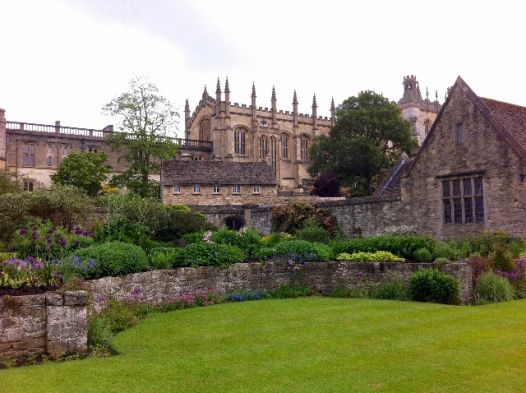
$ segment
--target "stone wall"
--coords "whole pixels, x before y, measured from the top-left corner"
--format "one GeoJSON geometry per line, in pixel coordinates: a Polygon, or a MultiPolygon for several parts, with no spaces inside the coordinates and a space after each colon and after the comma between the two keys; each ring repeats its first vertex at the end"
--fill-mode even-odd
{"type": "MultiPolygon", "coordinates": [[[[88,282],[95,299],[101,301],[110,297],[122,300],[131,300],[141,303],[157,304],[175,301],[180,296],[198,290],[210,290],[222,294],[229,294],[238,291],[270,291],[290,282],[306,280],[311,288],[322,295],[329,295],[336,287],[343,286],[353,289],[366,291],[395,276],[400,276],[407,279],[411,273],[419,269],[430,266],[430,264],[390,263],[349,263],[327,262],[309,262],[302,265],[290,266],[284,263],[248,263],[236,264],[226,268],[211,267],[183,268],[172,270],[160,270],[117,277],[108,277],[88,282]]],[[[440,269],[458,278],[461,283],[461,298],[463,304],[471,303],[473,295],[471,267],[463,262],[441,266],[440,269]]]]}
{"type": "Polygon", "coordinates": [[[87,291],[67,291],[63,294],[50,293],[22,296],[0,296],[0,362],[9,359],[20,359],[42,355],[57,358],[70,354],[87,352],[87,291]]]}

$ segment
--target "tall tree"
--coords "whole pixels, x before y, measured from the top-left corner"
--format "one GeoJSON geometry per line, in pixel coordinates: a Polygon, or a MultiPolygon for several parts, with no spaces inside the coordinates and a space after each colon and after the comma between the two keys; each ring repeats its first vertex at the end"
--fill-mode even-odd
{"type": "Polygon", "coordinates": [[[402,152],[410,150],[415,144],[410,132],[410,125],[406,120],[402,119],[400,109],[393,103],[381,95],[370,91],[360,92],[357,97],[353,96],[345,100],[337,109],[337,118],[336,123],[327,136],[319,136],[311,148],[311,164],[308,172],[313,176],[328,171],[335,173],[341,184],[350,188],[353,195],[370,195],[374,189],[375,180],[383,169],[392,165],[402,152]]]}
{"type": "Polygon", "coordinates": [[[128,90],[112,100],[104,106],[103,112],[121,118],[120,132],[112,133],[108,138],[108,144],[114,149],[119,149],[123,151],[123,158],[129,165],[128,170],[124,173],[114,177],[111,181],[111,185],[125,186],[131,191],[142,196],[159,196],[159,190],[158,183],[150,179],[150,175],[160,173],[162,160],[171,159],[177,154],[178,146],[174,142],[169,132],[175,131],[176,121],[179,115],[172,104],[159,93],[159,89],[153,84],[142,78],[136,78],[130,81],[128,90]]]}
{"type": "Polygon", "coordinates": [[[101,153],[83,152],[79,153],[71,152],[59,165],[55,174],[51,176],[53,183],[63,185],[70,185],[83,190],[89,195],[94,196],[98,194],[102,189],[101,183],[107,179],[110,168],[105,162],[107,158],[105,154],[101,153]]]}

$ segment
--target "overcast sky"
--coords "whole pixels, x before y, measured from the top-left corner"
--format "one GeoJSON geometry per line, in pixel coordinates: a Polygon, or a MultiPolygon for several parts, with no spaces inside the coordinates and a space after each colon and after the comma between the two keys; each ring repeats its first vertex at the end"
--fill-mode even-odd
{"type": "Polygon", "coordinates": [[[445,91],[460,74],[477,94],[526,106],[526,39],[525,10],[520,1],[358,1],[326,0],[322,1],[134,0],[1,0],[1,20],[0,106],[7,110],[6,117],[10,120],[50,124],[59,119],[65,125],[96,128],[115,123],[114,119],[101,115],[102,106],[124,90],[133,76],[147,76],[183,113],[185,97],[189,99],[192,111],[198,102],[205,84],[213,96],[217,78],[230,77],[231,101],[249,104],[252,81],[256,83],[258,106],[270,106],[271,85],[276,86],[278,109],[290,110],[294,88],[298,93],[300,112],[310,113],[313,92],[317,95],[319,115],[329,115],[330,98],[334,96],[336,103],[363,90],[374,90],[396,101],[402,96],[402,76],[409,74],[417,75],[423,95],[427,86],[433,99],[436,89],[442,103],[445,91]]]}

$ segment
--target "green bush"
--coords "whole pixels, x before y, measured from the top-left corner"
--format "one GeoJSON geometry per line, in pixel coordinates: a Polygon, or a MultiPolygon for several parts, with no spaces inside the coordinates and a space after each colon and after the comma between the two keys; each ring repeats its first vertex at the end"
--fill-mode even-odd
{"type": "Polygon", "coordinates": [[[277,299],[292,298],[305,297],[310,296],[313,294],[311,289],[305,285],[299,285],[285,284],[280,287],[269,293],[269,297],[277,299]]]}
{"type": "Polygon", "coordinates": [[[493,253],[490,258],[492,262],[494,269],[506,272],[510,272],[514,270],[515,267],[511,256],[506,249],[502,248],[497,248],[493,253]]]}
{"type": "Polygon", "coordinates": [[[123,216],[111,216],[103,225],[96,228],[95,235],[95,239],[99,242],[105,242],[116,241],[135,244],[145,248],[144,246],[148,244],[151,240],[151,233],[149,228],[142,224],[131,222],[123,216]]]}
{"type": "Polygon", "coordinates": [[[325,244],[313,243],[303,240],[290,240],[278,243],[276,246],[272,248],[272,252],[273,256],[279,256],[286,257],[295,261],[330,261],[334,255],[331,248],[325,244]]]}
{"type": "Polygon", "coordinates": [[[190,244],[194,243],[203,242],[204,231],[196,231],[198,232],[193,232],[182,235],[181,238],[184,244],[190,244]]]}
{"type": "Polygon", "coordinates": [[[400,300],[409,300],[409,290],[407,282],[404,281],[402,277],[396,276],[389,280],[381,283],[379,285],[376,289],[372,291],[371,297],[379,299],[400,300]]]}
{"type": "Polygon", "coordinates": [[[104,309],[101,313],[93,315],[90,319],[88,325],[88,348],[90,352],[105,353],[110,350],[113,337],[118,333],[136,324],[138,319],[131,307],[121,302],[114,300],[109,300],[104,309]]]}
{"type": "Polygon", "coordinates": [[[310,224],[301,229],[297,232],[296,237],[299,240],[304,240],[315,243],[329,243],[330,237],[329,233],[324,229],[314,223],[310,223],[310,224]]]}
{"type": "Polygon", "coordinates": [[[447,304],[458,304],[460,301],[460,282],[454,277],[438,270],[428,268],[426,269],[420,269],[411,275],[409,281],[409,291],[412,300],[424,302],[431,302],[447,304]]]}
{"type": "Polygon", "coordinates": [[[481,304],[501,302],[512,300],[514,297],[514,289],[507,279],[503,278],[492,272],[485,272],[480,276],[476,286],[475,295],[475,301],[477,304],[481,304]]]}
{"type": "Polygon", "coordinates": [[[422,262],[429,262],[431,261],[433,257],[430,251],[426,248],[418,248],[413,254],[414,257],[417,261],[422,262]]]}
{"type": "Polygon", "coordinates": [[[150,266],[156,269],[168,269],[172,267],[175,262],[178,249],[171,247],[157,247],[159,248],[154,248],[150,250],[149,254],[150,266]]]}
{"type": "Polygon", "coordinates": [[[105,276],[115,276],[125,274],[138,272],[146,270],[148,266],[148,259],[146,254],[141,247],[131,244],[119,242],[109,242],[101,244],[93,245],[87,248],[76,251],[65,263],[77,269],[78,273],[86,277],[94,278],[105,276]]]}
{"type": "Polygon", "coordinates": [[[358,262],[367,262],[371,261],[378,262],[405,262],[404,258],[397,257],[397,256],[389,252],[383,251],[379,251],[375,252],[358,252],[350,254],[348,253],[342,253],[337,256],[337,260],[343,261],[358,262]]]}
{"type": "Polygon", "coordinates": [[[258,259],[258,251],[263,245],[260,234],[253,229],[246,229],[238,232],[224,228],[214,232],[213,231],[210,241],[220,244],[226,244],[237,247],[244,252],[248,260],[254,260],[258,259]]]}
{"type": "Polygon", "coordinates": [[[237,247],[225,244],[199,242],[190,244],[184,248],[178,250],[174,258],[174,267],[187,266],[227,266],[234,263],[244,262],[246,256],[242,250],[237,247]]]}
{"type": "Polygon", "coordinates": [[[76,225],[81,225],[85,227],[91,227],[95,218],[95,211],[93,200],[78,190],[72,187],[55,187],[51,190],[41,189],[30,192],[8,193],[0,195],[0,240],[8,243],[12,238],[16,230],[26,225],[30,221],[38,219],[51,222],[56,226],[62,227],[69,231],[73,229],[76,225]]]}
{"type": "Polygon", "coordinates": [[[434,240],[428,237],[413,235],[381,235],[377,236],[358,238],[344,241],[337,240],[330,243],[336,255],[344,252],[350,254],[358,252],[366,252],[387,251],[404,258],[408,259],[412,258],[415,251],[421,248],[432,249],[434,244],[434,240]]]}
{"type": "Polygon", "coordinates": [[[450,263],[450,260],[446,258],[441,257],[437,257],[433,262],[433,263],[438,265],[442,265],[450,263]]]}
{"type": "Polygon", "coordinates": [[[290,240],[294,240],[294,236],[287,233],[281,233],[275,232],[268,235],[262,237],[262,242],[264,246],[270,247],[274,246],[280,242],[283,241],[290,240]]]}

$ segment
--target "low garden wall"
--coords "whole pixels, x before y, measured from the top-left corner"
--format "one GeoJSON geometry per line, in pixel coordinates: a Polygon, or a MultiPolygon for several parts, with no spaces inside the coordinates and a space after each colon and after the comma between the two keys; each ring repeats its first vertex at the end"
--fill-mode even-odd
{"type": "MultiPolygon", "coordinates": [[[[86,282],[86,286],[92,297],[94,310],[102,308],[106,299],[111,298],[129,302],[151,304],[171,303],[183,299],[186,295],[200,291],[212,291],[220,296],[239,292],[271,291],[285,284],[298,284],[307,285],[318,294],[329,295],[336,289],[344,287],[360,292],[365,292],[392,278],[399,276],[407,280],[414,271],[431,265],[422,263],[389,263],[371,262],[367,263],[319,262],[308,262],[301,264],[267,262],[263,263],[238,263],[225,268],[207,266],[192,268],[188,267],[169,270],[158,270],[115,277],[107,277],[86,282]]],[[[63,294],[51,293],[22,296],[0,296],[0,364],[7,359],[27,359],[44,355],[54,358],[87,351],[88,291],[67,291],[63,294]]],[[[471,267],[465,263],[454,263],[438,266],[441,270],[456,277],[461,283],[461,302],[466,305],[472,301],[473,295],[471,267]]]]}
{"type": "MultiPolygon", "coordinates": [[[[172,302],[193,291],[210,290],[222,295],[237,292],[268,291],[273,290],[283,285],[296,282],[306,284],[315,291],[324,295],[330,295],[336,288],[344,286],[354,290],[367,291],[396,276],[400,276],[406,279],[416,270],[431,265],[422,263],[362,263],[312,262],[291,265],[284,263],[241,263],[224,268],[214,267],[180,268],[172,270],[159,270],[116,277],[108,277],[90,281],[88,284],[96,302],[101,302],[110,297],[125,301],[133,301],[139,303],[155,304],[172,302]]],[[[458,278],[461,284],[461,302],[468,305],[473,299],[472,275],[471,267],[465,263],[454,263],[440,266],[441,270],[458,278]]]]}
{"type": "Polygon", "coordinates": [[[0,362],[10,359],[20,359],[37,358],[43,355],[56,358],[71,354],[87,352],[87,304],[88,296],[86,291],[67,291],[63,294],[49,293],[21,296],[0,296],[0,362]]]}

